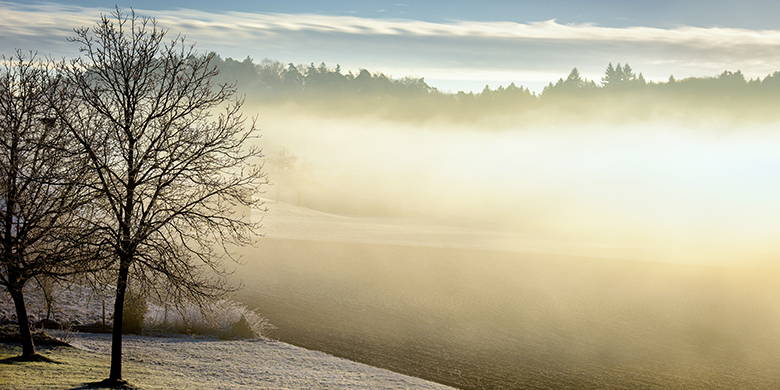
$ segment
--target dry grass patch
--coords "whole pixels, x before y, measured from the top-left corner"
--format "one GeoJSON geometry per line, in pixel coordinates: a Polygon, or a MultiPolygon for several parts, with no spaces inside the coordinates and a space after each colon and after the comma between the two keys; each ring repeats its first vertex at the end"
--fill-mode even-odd
{"type": "MultiPolygon", "coordinates": [[[[0,344],[0,389],[94,389],[105,388],[97,384],[106,377],[109,371],[109,356],[81,350],[71,347],[57,347],[39,350],[42,355],[52,360],[56,363],[42,362],[20,362],[13,359],[21,353],[21,347],[6,344],[0,344]]],[[[171,372],[163,367],[139,361],[130,360],[125,362],[125,375],[131,382],[132,387],[147,389],[182,388],[190,388],[197,387],[197,383],[191,383],[184,377],[171,372]]]]}

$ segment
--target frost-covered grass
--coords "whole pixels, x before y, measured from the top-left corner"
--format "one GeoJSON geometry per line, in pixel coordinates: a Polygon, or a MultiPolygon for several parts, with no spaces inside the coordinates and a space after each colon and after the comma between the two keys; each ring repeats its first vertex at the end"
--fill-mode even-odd
{"type": "MultiPolygon", "coordinates": [[[[99,323],[103,320],[103,311],[105,307],[105,318],[109,324],[113,308],[113,292],[108,288],[104,291],[99,291],[80,285],[57,286],[54,295],[55,300],[51,315],[51,319],[61,323],[66,323],[72,325],[90,324],[99,323]]],[[[25,300],[29,317],[31,322],[36,322],[45,318],[46,312],[44,297],[40,289],[34,282],[29,282],[25,287],[25,300]]],[[[14,306],[9,294],[4,289],[0,288],[0,322],[9,321],[15,322],[16,318],[14,306]]]]}
{"type": "Polygon", "coordinates": [[[274,327],[267,320],[256,312],[237,302],[230,300],[220,300],[201,307],[191,304],[176,309],[166,308],[156,305],[150,305],[145,318],[144,325],[147,330],[167,331],[173,333],[178,333],[204,335],[226,338],[241,338],[241,334],[236,334],[236,324],[245,321],[245,326],[255,335],[261,337],[274,327]]]}
{"type": "MultiPolygon", "coordinates": [[[[270,340],[247,341],[223,341],[206,338],[125,336],[125,378],[141,389],[187,389],[192,388],[231,389],[444,389],[448,387],[325,354],[270,340]]],[[[108,372],[110,341],[110,335],[82,333],[74,335],[72,342],[75,348],[67,347],[44,350],[43,354],[63,364],[39,363],[0,364],[0,389],[52,389],[73,388],[104,379],[108,372]]],[[[0,344],[0,360],[19,353],[18,348],[0,344]]]]}
{"type": "MultiPolygon", "coordinates": [[[[256,311],[248,308],[244,305],[228,299],[224,299],[215,302],[198,305],[191,303],[182,304],[178,307],[167,307],[147,301],[147,309],[143,324],[143,333],[161,334],[180,333],[211,336],[225,338],[243,338],[264,337],[273,326],[256,311]],[[245,326],[239,327],[244,332],[237,332],[236,326],[243,318],[245,326]]],[[[101,324],[105,320],[107,326],[111,325],[113,310],[113,292],[109,287],[102,292],[86,286],[74,285],[57,286],[54,293],[55,300],[51,316],[52,320],[67,326],[101,324]]],[[[28,283],[25,299],[30,319],[33,323],[45,318],[46,312],[43,295],[35,283],[28,283]]],[[[16,321],[13,303],[6,291],[0,288],[0,323],[16,321]]]]}

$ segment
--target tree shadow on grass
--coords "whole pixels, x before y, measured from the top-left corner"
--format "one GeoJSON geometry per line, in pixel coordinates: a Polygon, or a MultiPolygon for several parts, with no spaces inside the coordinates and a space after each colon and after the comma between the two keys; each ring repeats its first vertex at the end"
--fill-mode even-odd
{"type": "Polygon", "coordinates": [[[139,390],[139,388],[134,386],[123,380],[112,380],[106,379],[101,381],[85,383],[80,386],[71,388],[70,390],[78,390],[101,389],[110,389],[133,390],[139,390]]]}
{"type": "Polygon", "coordinates": [[[29,362],[41,362],[57,364],[64,364],[62,363],[39,354],[35,354],[31,356],[15,356],[3,359],[0,359],[0,364],[15,364],[29,362]]]}

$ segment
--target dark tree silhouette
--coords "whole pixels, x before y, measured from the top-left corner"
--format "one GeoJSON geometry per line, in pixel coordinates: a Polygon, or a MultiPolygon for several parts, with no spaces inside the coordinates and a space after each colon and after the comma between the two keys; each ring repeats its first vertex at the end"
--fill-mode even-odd
{"type": "Polygon", "coordinates": [[[605,74],[602,78],[602,85],[605,86],[611,85],[616,83],[617,82],[619,77],[615,68],[611,62],[610,62],[607,67],[605,74]]]}
{"type": "Polygon", "coordinates": [[[91,238],[93,232],[85,222],[90,216],[90,203],[93,193],[84,183],[88,182],[89,171],[85,169],[84,157],[74,152],[75,144],[67,132],[54,118],[54,111],[48,104],[54,80],[48,68],[39,62],[34,54],[26,55],[18,51],[14,57],[2,57],[0,61],[4,64],[0,72],[0,191],[0,242],[0,284],[8,290],[15,305],[24,357],[32,357],[35,353],[23,292],[24,287],[31,279],[41,277],[64,277],[82,271],[94,271],[101,268],[98,246],[91,238]]]}
{"type": "Polygon", "coordinates": [[[64,81],[59,90],[60,95],[74,97],[72,105],[58,110],[58,115],[90,159],[90,166],[98,180],[97,186],[103,218],[93,219],[94,226],[112,245],[117,260],[114,269],[116,279],[111,366],[108,383],[122,383],[122,327],[125,295],[129,279],[146,281],[148,286],[164,285],[166,295],[199,301],[218,297],[229,290],[220,276],[225,272],[221,259],[230,257],[228,246],[249,244],[254,238],[255,224],[245,219],[237,209],[259,206],[258,189],[266,181],[259,165],[260,149],[253,145],[256,130],[253,122],[248,125],[241,112],[242,101],[236,98],[234,86],[216,83],[217,70],[213,63],[213,55],[200,55],[180,35],[168,40],[166,30],[158,26],[155,20],[118,10],[109,16],[104,15],[94,28],[77,28],[72,41],[80,46],[81,56],[60,66],[64,81]]]}
{"type": "Polygon", "coordinates": [[[597,87],[595,82],[584,79],[577,68],[573,68],[566,79],[560,79],[554,84],[550,83],[543,91],[543,96],[559,96],[557,97],[572,95],[577,95],[585,91],[595,90],[597,87]]]}

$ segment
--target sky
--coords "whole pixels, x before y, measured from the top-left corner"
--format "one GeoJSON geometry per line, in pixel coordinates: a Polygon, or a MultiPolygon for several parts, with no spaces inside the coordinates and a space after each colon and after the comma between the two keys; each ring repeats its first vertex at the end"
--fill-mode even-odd
{"type": "Polygon", "coordinates": [[[0,0],[0,52],[8,53],[14,49],[33,49],[45,55],[74,56],[78,49],[65,41],[74,27],[93,24],[99,14],[117,5],[135,8],[138,13],[155,17],[174,33],[183,33],[204,51],[215,51],[225,57],[279,60],[283,62],[340,64],[343,69],[380,71],[395,77],[423,77],[432,85],[447,91],[480,90],[486,84],[493,86],[515,83],[538,90],[577,67],[585,77],[599,80],[608,62],[627,62],[651,80],[666,80],[671,73],[678,77],[715,75],[725,70],[741,70],[750,77],[759,77],[780,69],[780,2],[767,0],[747,1],[592,0],[588,1],[553,0],[539,1],[385,1],[373,0],[329,2],[315,1],[229,1],[77,0],[56,2],[0,0]]]}

